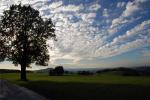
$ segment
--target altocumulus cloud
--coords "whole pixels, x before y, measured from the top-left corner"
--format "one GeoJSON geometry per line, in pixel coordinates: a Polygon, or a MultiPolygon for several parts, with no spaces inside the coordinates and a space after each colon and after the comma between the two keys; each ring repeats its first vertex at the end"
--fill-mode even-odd
{"type": "Polygon", "coordinates": [[[56,60],[62,59],[72,61],[68,63],[80,63],[81,60],[91,60],[95,58],[106,58],[118,55],[130,51],[140,48],[150,46],[150,18],[143,18],[144,14],[146,15],[149,13],[148,8],[142,6],[150,2],[147,0],[133,0],[125,2],[116,2],[109,5],[103,5],[104,0],[84,0],[80,2],[77,0],[72,0],[72,2],[65,0],[6,0],[0,0],[0,15],[2,15],[3,10],[7,9],[9,5],[15,4],[19,4],[20,2],[25,5],[30,4],[34,8],[39,10],[42,17],[45,18],[51,18],[56,26],[56,33],[58,41],[54,41],[50,40],[47,42],[53,47],[49,51],[51,57],[50,62],[54,64],[56,63],[56,60]],[[146,12],[144,13],[137,13],[139,12],[146,12]],[[126,27],[130,25],[132,27],[126,27]],[[114,9],[112,11],[111,7],[114,9]]]}

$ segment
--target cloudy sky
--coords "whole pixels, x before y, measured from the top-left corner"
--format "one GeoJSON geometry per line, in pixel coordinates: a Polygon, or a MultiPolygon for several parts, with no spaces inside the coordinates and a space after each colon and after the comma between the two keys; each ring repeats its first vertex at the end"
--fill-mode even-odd
{"type": "MultiPolygon", "coordinates": [[[[96,67],[102,68],[111,67],[130,66],[128,67],[137,66],[146,66],[150,65],[150,5],[150,0],[0,0],[0,17],[4,10],[9,8],[10,5],[15,4],[21,3],[24,5],[30,5],[34,8],[39,10],[42,17],[45,18],[51,18],[54,23],[56,27],[56,33],[58,41],[55,42],[51,40],[48,41],[52,48],[49,49],[51,58],[49,62],[50,65],[63,65],[66,67],[71,67],[76,68],[83,67],[81,68],[96,67]]],[[[5,62],[0,64],[1,67],[10,66],[10,62],[5,62]]]]}

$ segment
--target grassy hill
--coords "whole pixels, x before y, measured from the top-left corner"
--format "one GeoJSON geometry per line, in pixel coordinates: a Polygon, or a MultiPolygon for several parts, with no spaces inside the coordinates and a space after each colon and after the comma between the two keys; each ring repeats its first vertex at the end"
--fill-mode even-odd
{"type": "Polygon", "coordinates": [[[125,67],[121,67],[117,68],[111,68],[100,70],[99,70],[96,72],[100,74],[103,73],[108,73],[108,72],[112,73],[112,71],[115,75],[116,74],[127,76],[149,76],[150,74],[150,67],[135,67],[131,68],[125,67]]]}

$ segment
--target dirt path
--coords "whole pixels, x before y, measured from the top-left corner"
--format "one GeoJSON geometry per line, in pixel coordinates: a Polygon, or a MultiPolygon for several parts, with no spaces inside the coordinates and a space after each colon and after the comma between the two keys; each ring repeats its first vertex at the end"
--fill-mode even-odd
{"type": "Polygon", "coordinates": [[[0,100],[47,100],[47,99],[43,97],[32,91],[22,87],[12,84],[5,80],[0,79],[0,100]]]}

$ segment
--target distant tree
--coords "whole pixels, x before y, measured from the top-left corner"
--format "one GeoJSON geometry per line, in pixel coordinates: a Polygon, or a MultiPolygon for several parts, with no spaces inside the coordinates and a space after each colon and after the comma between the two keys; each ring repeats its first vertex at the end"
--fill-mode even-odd
{"type": "Polygon", "coordinates": [[[50,76],[59,75],[57,76],[63,75],[65,71],[64,70],[63,66],[57,66],[53,69],[51,69],[50,68],[49,73],[50,76]]]}
{"type": "Polygon", "coordinates": [[[56,66],[54,70],[57,75],[63,75],[64,74],[64,70],[63,66],[56,66]]]}
{"type": "Polygon", "coordinates": [[[22,80],[26,80],[26,67],[29,67],[31,63],[34,63],[38,65],[42,65],[44,66],[48,65],[49,57],[50,56],[46,53],[48,52],[46,41],[47,43],[47,39],[51,38],[55,39],[56,35],[55,37],[54,30],[55,32],[54,26],[51,20],[52,19],[42,19],[40,15],[39,16],[39,11],[34,9],[29,5],[27,6],[19,4],[20,5],[14,5],[10,6],[9,10],[5,10],[3,13],[3,15],[0,19],[0,61],[8,60],[13,62],[13,64],[18,65],[18,63],[21,67],[21,78],[22,80]]]}

